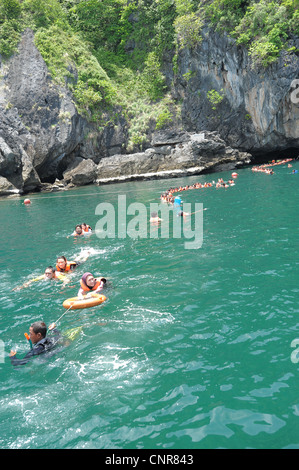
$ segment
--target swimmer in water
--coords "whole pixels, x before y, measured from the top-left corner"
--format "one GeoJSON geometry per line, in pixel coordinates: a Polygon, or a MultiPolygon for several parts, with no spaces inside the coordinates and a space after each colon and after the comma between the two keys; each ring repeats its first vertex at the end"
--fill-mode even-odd
{"type": "Polygon", "coordinates": [[[27,287],[32,283],[34,282],[46,280],[47,281],[52,279],[57,280],[63,281],[65,283],[70,281],[68,280],[66,276],[61,273],[57,272],[52,266],[48,266],[45,270],[44,274],[28,281],[23,284],[23,285],[13,288],[12,290],[18,290],[27,287]]]}
{"type": "Polygon", "coordinates": [[[177,215],[178,217],[182,217],[184,218],[189,215],[191,215],[190,213],[182,211],[179,211],[177,215]]]}
{"type": "Polygon", "coordinates": [[[43,354],[53,349],[54,347],[61,338],[61,334],[56,328],[55,322],[49,326],[49,330],[53,332],[54,336],[46,337],[47,331],[46,323],[39,321],[32,323],[29,329],[29,339],[31,347],[30,351],[25,355],[23,359],[17,359],[15,350],[11,350],[9,357],[11,358],[11,362],[13,366],[23,365],[27,364],[31,358],[37,355],[43,354]]]}
{"type": "Polygon", "coordinates": [[[86,297],[89,297],[91,293],[96,293],[98,294],[103,288],[106,283],[106,279],[103,277],[99,278],[95,278],[92,273],[88,272],[87,272],[85,273],[84,273],[80,281],[80,286],[81,286],[77,294],[78,298],[82,299],[86,297]]]}
{"type": "Polygon", "coordinates": [[[78,225],[76,225],[74,232],[73,231],[72,236],[83,236],[85,232],[84,232],[82,227],[79,223],[78,225]]]}
{"type": "Polygon", "coordinates": [[[90,254],[89,250],[88,252],[83,252],[74,260],[76,261],[68,261],[65,256],[60,256],[57,258],[56,265],[56,270],[61,273],[65,273],[74,271],[76,268],[87,260],[90,254]]]}
{"type": "Polygon", "coordinates": [[[92,231],[91,227],[85,223],[81,223],[83,224],[77,224],[74,231],[71,235],[67,236],[68,239],[71,236],[75,236],[75,237],[79,236],[83,236],[87,234],[87,233],[91,233],[92,231]]]}
{"type": "Polygon", "coordinates": [[[60,256],[57,258],[56,265],[56,270],[61,273],[61,272],[64,273],[72,271],[76,269],[78,265],[77,262],[73,261],[68,262],[65,256],[60,256]]]}
{"type": "Polygon", "coordinates": [[[86,223],[82,223],[81,226],[84,233],[88,233],[92,232],[92,228],[87,224],[86,223]]]}
{"type": "Polygon", "coordinates": [[[151,215],[150,219],[150,223],[154,224],[155,225],[159,224],[162,220],[158,215],[157,212],[152,212],[151,215]]]}
{"type": "Polygon", "coordinates": [[[178,217],[182,217],[184,218],[189,215],[195,214],[195,213],[207,210],[207,208],[202,209],[204,210],[200,210],[190,213],[182,211],[179,211],[177,215],[178,217]]]}

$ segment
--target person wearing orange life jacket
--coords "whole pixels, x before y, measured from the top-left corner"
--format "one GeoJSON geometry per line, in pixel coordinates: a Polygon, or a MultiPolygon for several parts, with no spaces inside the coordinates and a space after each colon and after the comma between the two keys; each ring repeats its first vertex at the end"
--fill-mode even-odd
{"type": "Polygon", "coordinates": [[[87,233],[92,231],[92,229],[88,224],[84,223],[81,224],[81,225],[83,232],[86,232],[87,233]]]}
{"type": "Polygon", "coordinates": [[[62,272],[64,273],[69,272],[75,270],[78,265],[79,264],[75,261],[68,262],[65,256],[59,256],[57,259],[56,265],[56,269],[58,272],[62,272]]]}
{"type": "Polygon", "coordinates": [[[103,288],[106,283],[106,279],[102,277],[98,279],[94,277],[92,273],[88,272],[87,272],[85,273],[84,273],[80,281],[80,288],[77,296],[82,299],[86,297],[89,297],[89,294],[95,293],[99,293],[103,288]]]}
{"type": "Polygon", "coordinates": [[[90,251],[83,251],[76,257],[74,261],[67,261],[66,257],[64,256],[60,256],[57,258],[56,267],[56,271],[66,273],[74,271],[76,268],[87,260],[90,254],[90,251]]]}
{"type": "Polygon", "coordinates": [[[84,235],[85,231],[83,230],[82,225],[78,225],[80,224],[76,225],[74,232],[73,231],[72,236],[80,236],[84,235]]]}

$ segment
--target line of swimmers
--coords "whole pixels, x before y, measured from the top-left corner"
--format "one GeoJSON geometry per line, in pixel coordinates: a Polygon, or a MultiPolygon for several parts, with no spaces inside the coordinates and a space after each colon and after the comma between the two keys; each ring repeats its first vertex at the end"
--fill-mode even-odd
{"type": "Polygon", "coordinates": [[[290,168],[293,166],[288,162],[290,162],[294,159],[291,158],[287,158],[289,159],[277,160],[278,161],[272,160],[272,163],[264,164],[257,166],[253,166],[252,169],[253,172],[262,172],[266,174],[274,174],[274,172],[272,168],[274,166],[285,164],[289,163],[288,164],[288,168],[290,168]]]}
{"type": "MultiPolygon", "coordinates": [[[[29,335],[25,334],[30,344],[30,350],[22,359],[16,358],[17,350],[11,350],[9,354],[10,359],[13,366],[18,366],[27,364],[33,356],[52,352],[55,347],[55,352],[58,351],[56,347],[58,343],[62,345],[66,345],[65,339],[56,328],[56,324],[54,323],[50,324],[48,328],[45,323],[41,321],[33,322],[29,329],[29,335]],[[47,337],[47,330],[52,333],[51,337],[47,337]]],[[[84,259],[68,262],[64,255],[57,258],[56,269],[51,266],[45,269],[45,274],[26,283],[19,288],[26,287],[35,281],[52,279],[65,281],[66,278],[65,273],[71,272],[74,270],[88,258],[88,256],[84,259]]],[[[104,277],[96,278],[91,272],[85,272],[82,276],[80,282],[80,287],[77,296],[80,299],[88,298],[95,293],[99,293],[104,287],[106,283],[106,279],[104,277]]]]}
{"type": "Polygon", "coordinates": [[[293,160],[295,160],[292,158],[287,158],[289,159],[277,160],[278,161],[272,160],[272,162],[271,163],[260,165],[260,167],[265,167],[263,168],[270,167],[280,165],[288,163],[293,160]]]}
{"type": "MultiPolygon", "coordinates": [[[[85,262],[88,258],[90,253],[88,252],[78,257],[77,257],[75,261],[68,261],[65,256],[59,256],[57,259],[55,268],[52,266],[48,266],[45,270],[44,274],[37,277],[26,282],[22,285],[14,288],[11,290],[19,290],[23,288],[28,287],[31,283],[39,281],[60,280],[65,284],[71,281],[70,280],[67,275],[67,273],[73,272],[76,268],[85,262]]],[[[103,288],[106,283],[106,279],[104,277],[96,278],[90,273],[84,273],[80,281],[80,287],[77,296],[80,298],[82,298],[91,292],[95,293],[99,293],[103,288]]]]}
{"type": "Polygon", "coordinates": [[[274,173],[273,169],[272,168],[268,168],[263,166],[260,166],[256,167],[252,167],[252,171],[255,172],[264,172],[262,173],[273,175],[274,173]]]}
{"type": "Polygon", "coordinates": [[[65,283],[69,282],[71,280],[65,274],[75,270],[79,265],[83,263],[87,260],[89,256],[89,252],[87,252],[82,258],[82,254],[77,257],[75,261],[68,261],[66,257],[62,255],[57,257],[56,264],[55,268],[51,265],[46,268],[43,274],[26,282],[22,285],[14,288],[11,290],[19,290],[23,288],[27,287],[34,282],[50,280],[59,280],[65,283]]]}
{"type": "MultiPolygon", "coordinates": [[[[181,186],[175,188],[171,188],[166,191],[162,193],[160,197],[161,201],[173,204],[175,199],[174,194],[180,192],[194,189],[198,189],[214,187],[218,189],[219,188],[228,188],[235,185],[234,179],[230,179],[226,182],[221,178],[219,178],[216,183],[215,181],[202,183],[197,182],[192,185],[187,185],[183,187],[181,186]]],[[[238,173],[234,173],[235,176],[238,173]]]]}
{"type": "MultiPolygon", "coordinates": [[[[57,344],[66,345],[65,339],[57,329],[55,323],[51,323],[48,328],[45,323],[41,321],[38,321],[31,324],[29,328],[29,335],[26,333],[25,335],[30,344],[30,350],[22,359],[16,358],[17,350],[11,350],[9,354],[10,359],[13,366],[18,366],[27,364],[32,357],[42,354],[51,352],[55,347],[55,352],[58,352],[56,348],[57,344]],[[47,331],[51,331],[51,337],[47,337],[47,331]]],[[[98,279],[94,277],[92,273],[86,271],[83,275],[80,281],[80,287],[78,293],[78,298],[84,299],[89,297],[94,293],[99,293],[103,288],[106,283],[106,279],[102,277],[98,279]]],[[[48,273],[50,277],[50,269],[48,273]]]]}

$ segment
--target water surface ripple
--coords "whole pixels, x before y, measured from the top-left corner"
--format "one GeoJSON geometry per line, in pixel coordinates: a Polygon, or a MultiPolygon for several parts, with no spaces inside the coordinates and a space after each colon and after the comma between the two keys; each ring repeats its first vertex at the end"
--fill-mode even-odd
{"type": "Polygon", "coordinates": [[[225,189],[210,188],[183,192],[183,202],[204,203],[203,246],[196,250],[185,250],[184,240],[175,238],[135,239],[130,238],[100,239],[95,234],[83,239],[67,238],[77,223],[87,222],[94,228],[99,218],[94,212],[98,203],[111,202],[117,208],[118,195],[126,195],[128,204],[141,201],[150,210],[150,202],[159,202],[159,195],[168,187],[229,178],[230,173],[196,176],[187,178],[130,183],[100,187],[91,186],[62,193],[30,195],[32,204],[26,208],[20,199],[0,200],[1,230],[1,300],[0,337],[5,353],[4,362],[0,363],[1,376],[0,393],[0,448],[194,449],[202,448],[299,448],[298,427],[299,408],[298,385],[298,366],[290,342],[299,338],[298,305],[298,175],[292,175],[289,167],[276,167],[274,176],[252,173],[250,168],[240,170],[235,186],[225,189]],[[38,357],[25,366],[13,369],[8,356],[10,349],[17,348],[19,358],[29,350],[24,335],[33,320],[43,320],[48,324],[62,316],[62,301],[77,294],[80,278],[85,270],[106,276],[110,284],[106,291],[107,301],[99,307],[68,312],[58,325],[62,333],[72,328],[82,327],[77,337],[66,347],[48,359],[38,357]],[[18,292],[11,289],[40,274],[62,254],[71,259],[86,249],[92,251],[89,260],[74,273],[69,285],[36,283],[18,292]]]}

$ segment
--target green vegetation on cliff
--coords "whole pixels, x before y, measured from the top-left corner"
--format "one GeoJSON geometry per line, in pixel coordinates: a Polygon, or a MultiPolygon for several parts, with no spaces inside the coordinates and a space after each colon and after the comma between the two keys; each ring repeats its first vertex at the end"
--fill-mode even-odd
{"type": "Polygon", "coordinates": [[[162,66],[166,56],[173,60],[174,73],[176,73],[176,57],[182,48],[193,48],[202,42],[201,31],[205,23],[220,32],[225,31],[248,49],[254,66],[266,67],[277,59],[282,49],[289,50],[288,39],[299,35],[299,0],[142,0],[33,0],[0,0],[0,53],[3,60],[16,52],[22,31],[30,27],[35,33],[35,42],[56,82],[69,87],[73,93],[79,112],[102,128],[109,119],[118,118],[112,114],[121,105],[129,125],[130,148],[141,147],[146,138],[148,128],[161,128],[179,117],[176,105],[170,97],[162,71],[162,66]]]}
{"type": "Polygon", "coordinates": [[[254,65],[261,65],[266,67],[277,60],[279,54],[282,49],[288,49],[287,41],[290,37],[299,35],[299,0],[263,0],[259,1],[247,0],[213,0],[206,8],[206,17],[214,26],[219,31],[226,31],[236,40],[238,44],[242,44],[248,47],[254,65]]]}

